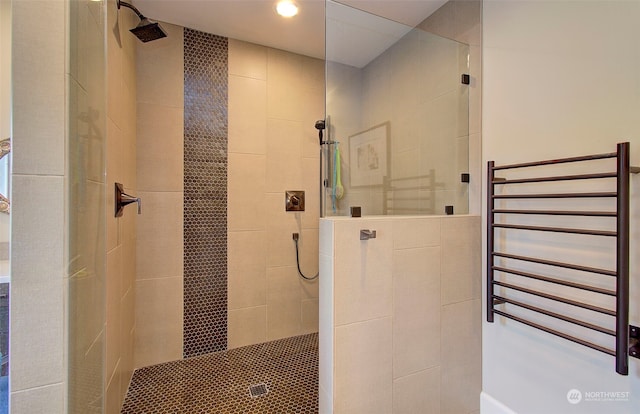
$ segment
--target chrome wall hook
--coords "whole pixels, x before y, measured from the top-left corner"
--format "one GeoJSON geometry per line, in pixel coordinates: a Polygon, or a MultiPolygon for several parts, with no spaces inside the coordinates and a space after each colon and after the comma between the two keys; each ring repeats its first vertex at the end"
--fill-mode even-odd
{"type": "Polygon", "coordinates": [[[376,238],[376,230],[375,230],[364,229],[360,230],[360,240],[367,240],[376,238]]]}
{"type": "Polygon", "coordinates": [[[138,207],[138,214],[141,214],[141,199],[138,197],[136,197],[126,194],[123,189],[123,185],[120,183],[115,183],[115,217],[121,217],[123,213],[123,208],[127,205],[133,203],[137,203],[138,207]]]}

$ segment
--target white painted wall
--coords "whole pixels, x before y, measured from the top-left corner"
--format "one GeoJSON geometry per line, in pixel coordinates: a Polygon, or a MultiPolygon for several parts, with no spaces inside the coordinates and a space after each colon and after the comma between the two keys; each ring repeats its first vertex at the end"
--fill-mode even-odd
{"type": "MultiPolygon", "coordinates": [[[[640,1],[501,1],[485,0],[483,7],[483,161],[494,160],[499,164],[615,151],[616,142],[631,141],[631,165],[640,165],[640,138],[638,123],[640,112],[640,1]]],[[[498,316],[495,324],[483,323],[483,413],[505,412],[507,408],[519,413],[623,413],[640,412],[640,360],[630,359],[628,377],[616,374],[612,357],[512,322],[504,324],[498,316]],[[584,401],[574,405],[568,403],[566,396],[571,388],[584,392],[612,391],[629,392],[629,402],[584,401]]],[[[640,324],[640,273],[637,256],[640,239],[640,176],[632,178],[631,224],[631,324],[640,324]]],[[[589,259],[585,254],[569,245],[563,253],[578,259],[589,259]]],[[[604,247],[594,246],[594,255],[606,252],[604,247]]]]}

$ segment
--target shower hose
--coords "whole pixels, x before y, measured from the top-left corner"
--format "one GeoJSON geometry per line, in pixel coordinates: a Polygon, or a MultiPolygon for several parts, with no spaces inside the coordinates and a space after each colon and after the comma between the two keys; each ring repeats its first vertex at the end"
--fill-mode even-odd
{"type": "Polygon", "coordinates": [[[297,269],[299,274],[303,279],[308,280],[314,280],[319,277],[319,273],[316,273],[316,275],[312,277],[308,277],[304,275],[300,268],[299,251],[298,243],[299,235],[298,233],[293,233],[293,239],[295,243],[297,269]]]}

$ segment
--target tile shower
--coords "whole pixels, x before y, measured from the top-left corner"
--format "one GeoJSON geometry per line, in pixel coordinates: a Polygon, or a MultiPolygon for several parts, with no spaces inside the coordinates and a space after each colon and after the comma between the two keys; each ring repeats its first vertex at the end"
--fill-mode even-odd
{"type": "MultiPolygon", "coordinates": [[[[318,264],[318,150],[312,123],[324,113],[324,65],[323,61],[163,23],[170,36],[138,51],[138,156],[137,161],[139,194],[144,201],[144,214],[138,217],[136,335],[135,374],[122,412],[140,412],[140,397],[156,388],[149,380],[149,374],[172,368],[193,373],[170,380],[177,386],[199,383],[198,370],[180,360],[219,351],[228,351],[209,355],[222,360],[261,351],[263,345],[239,347],[292,337],[309,344],[297,358],[307,361],[298,373],[310,369],[308,379],[315,391],[307,389],[303,412],[317,411],[317,334],[318,314],[318,283],[300,281],[297,275],[291,232],[301,233],[302,267],[316,272],[318,264]],[[284,189],[306,189],[308,208],[304,213],[284,212],[284,189]],[[175,127],[184,124],[184,131],[175,127]]],[[[274,387],[291,373],[274,368],[272,356],[265,354],[263,363],[270,363],[270,371],[261,374],[274,387]]],[[[290,338],[267,345],[267,349],[288,349],[290,338]]],[[[160,410],[164,408],[146,406],[145,410],[160,410]]],[[[290,398],[276,393],[272,398],[290,398]]],[[[246,387],[237,392],[245,396],[246,387]]]]}
{"type": "MultiPolygon", "coordinates": [[[[267,341],[289,341],[281,338],[307,338],[319,328],[319,284],[302,281],[297,275],[291,232],[301,233],[302,270],[314,273],[318,268],[319,230],[319,184],[317,131],[311,126],[324,115],[325,78],[323,61],[240,41],[163,23],[169,37],[137,49],[137,86],[138,138],[137,175],[139,194],[145,201],[145,213],[138,218],[135,364],[137,371],[123,412],[136,412],[134,401],[142,396],[141,379],[152,385],[152,372],[171,372],[170,366],[183,373],[190,360],[178,361],[193,355],[198,360],[213,351],[223,351],[218,358],[254,352],[267,341]],[[303,189],[307,192],[307,212],[294,214],[284,212],[284,190],[303,189]],[[206,302],[198,298],[199,287],[217,285],[214,301],[206,302]],[[193,253],[203,254],[202,259],[208,262],[206,275],[193,253]],[[200,192],[204,170],[210,192],[200,192]],[[201,120],[208,119],[214,127],[208,127],[201,120]],[[192,318],[204,313],[203,322],[192,318]],[[202,238],[194,235],[205,230],[202,238]],[[212,113],[201,109],[213,107],[212,113]],[[228,104],[215,107],[223,100],[228,104]]],[[[186,376],[175,384],[184,390],[186,376]]],[[[407,378],[394,376],[389,381],[399,381],[407,378]]],[[[195,368],[193,381],[200,381],[195,368]]]]}
{"type": "Polygon", "coordinates": [[[200,82],[204,69],[189,69],[189,65],[212,60],[218,45],[226,47],[227,39],[165,24],[170,36],[149,48],[138,48],[138,185],[147,210],[138,219],[138,245],[136,326],[136,367],[174,360],[188,355],[189,316],[204,313],[204,330],[194,334],[194,341],[204,343],[215,337],[225,338],[214,350],[223,350],[317,331],[317,283],[300,282],[295,269],[295,253],[291,232],[301,233],[302,268],[317,272],[318,204],[318,153],[313,121],[323,115],[324,77],[323,61],[231,39],[228,40],[228,66],[226,51],[218,54],[217,62],[208,69],[217,83],[193,87],[206,98],[205,90],[221,93],[228,86],[228,127],[222,122],[227,115],[225,104],[217,115],[189,105],[189,76],[200,82]],[[199,287],[190,292],[189,284],[202,282],[208,277],[199,269],[204,265],[194,258],[194,266],[189,267],[190,254],[211,255],[207,268],[219,275],[220,306],[204,303],[196,297],[199,287]],[[302,213],[286,213],[283,206],[284,190],[293,188],[306,190],[308,209],[302,213]],[[197,143],[206,133],[223,143],[211,145],[208,157],[197,143]],[[220,127],[215,131],[204,127],[198,116],[207,116],[220,127]],[[209,197],[209,201],[194,201],[189,193],[191,185],[199,197],[209,197]],[[203,179],[200,174],[211,179],[207,191],[198,191],[203,179]],[[184,119],[185,131],[178,130],[173,123],[184,119]],[[206,236],[201,239],[189,233],[197,230],[206,236]],[[213,158],[223,152],[225,160],[213,158]],[[190,133],[191,123],[197,130],[190,133]],[[164,66],[153,62],[168,62],[164,66]]]}
{"type": "MultiPolygon", "coordinates": [[[[107,171],[123,171],[130,185],[145,201],[144,213],[141,217],[130,216],[124,221],[107,220],[107,258],[108,288],[113,289],[115,306],[107,305],[107,337],[113,329],[114,336],[106,341],[105,397],[106,408],[118,406],[118,389],[126,388],[132,363],[139,367],[183,358],[184,324],[184,245],[183,241],[184,159],[184,59],[183,28],[172,26],[168,39],[132,53],[126,38],[128,18],[115,18],[114,0],[87,3],[92,10],[105,5],[109,12],[107,24],[112,30],[114,22],[123,28],[107,46],[108,107],[107,138],[107,164],[107,171]],[[127,361],[127,350],[134,342],[130,336],[135,334],[135,362],[127,361]],[[125,289],[129,275],[135,279],[133,288],[125,289]],[[114,360],[111,353],[114,349],[123,352],[114,360]],[[135,321],[130,324],[127,318],[135,312],[135,321]]],[[[315,213],[298,218],[282,214],[279,209],[269,212],[259,207],[280,204],[281,191],[277,183],[308,185],[310,196],[317,193],[311,189],[319,182],[316,171],[317,151],[315,132],[310,127],[323,111],[323,65],[320,61],[246,43],[230,40],[229,82],[245,82],[247,99],[238,100],[265,109],[258,115],[248,107],[242,123],[229,119],[229,158],[228,182],[244,188],[261,190],[258,204],[254,198],[243,199],[244,194],[228,194],[229,206],[228,224],[236,223],[234,239],[229,235],[228,245],[242,246],[252,255],[258,252],[255,263],[241,262],[229,255],[229,282],[249,289],[227,289],[230,327],[245,325],[250,328],[239,333],[229,329],[227,340],[232,347],[317,330],[318,287],[290,280],[288,272],[292,229],[302,229],[303,268],[314,270],[317,266],[317,225],[315,213]],[[301,159],[294,174],[281,170],[282,160],[290,161],[292,147],[301,159]],[[273,139],[297,134],[302,137],[289,147],[273,139]],[[274,323],[274,314],[298,314],[297,318],[274,323]],[[258,274],[259,278],[246,280],[232,278],[234,266],[237,274],[258,274]],[[234,139],[242,129],[255,131],[248,139],[234,139]],[[262,181],[258,171],[270,171],[277,178],[262,181]],[[273,74],[271,64],[289,69],[289,73],[273,74]],[[235,48],[252,49],[256,54],[238,56],[235,48]],[[257,230],[253,220],[272,223],[257,230]],[[288,84],[292,74],[300,83],[294,87],[288,84]],[[252,173],[248,179],[239,171],[252,173]],[[258,268],[264,263],[264,273],[258,268]]],[[[15,388],[12,402],[17,409],[62,408],[66,381],[58,365],[62,365],[62,301],[51,304],[43,301],[36,304],[15,323],[35,321],[42,314],[54,315],[43,330],[17,330],[15,349],[32,350],[37,344],[44,352],[13,354],[18,362],[14,379],[30,377],[30,381],[15,388]],[[29,375],[35,368],[39,369],[38,376],[29,375]]],[[[55,112],[62,114],[66,101],[64,95],[64,38],[69,16],[59,2],[43,2],[35,16],[46,16],[43,27],[54,28],[44,44],[49,65],[16,73],[55,85],[55,112]]],[[[62,196],[64,172],[56,170],[54,176],[34,179],[18,187],[38,197],[22,197],[23,205],[48,207],[38,215],[47,227],[30,223],[25,233],[39,241],[46,235],[62,239],[62,196]]],[[[55,153],[47,154],[45,161],[63,154],[64,144],[49,142],[55,153]]],[[[42,53],[40,42],[24,42],[25,50],[42,53]]],[[[46,131],[55,130],[55,137],[63,137],[60,122],[47,126],[46,131]]],[[[50,266],[53,261],[39,253],[34,263],[50,266]]],[[[15,14],[16,22],[25,22],[33,13],[15,14]]],[[[99,12],[86,16],[100,23],[103,16],[99,12]]],[[[25,111],[37,123],[42,124],[44,118],[25,111]]],[[[26,300],[23,292],[13,297],[16,303],[26,300]]],[[[61,286],[56,285],[47,290],[47,297],[61,286]]],[[[233,93],[230,93],[229,112],[233,110],[233,93]]],[[[32,2],[15,2],[27,9],[32,2]]],[[[315,208],[318,199],[308,203],[315,208]]],[[[37,91],[49,93],[48,87],[37,91]]]]}

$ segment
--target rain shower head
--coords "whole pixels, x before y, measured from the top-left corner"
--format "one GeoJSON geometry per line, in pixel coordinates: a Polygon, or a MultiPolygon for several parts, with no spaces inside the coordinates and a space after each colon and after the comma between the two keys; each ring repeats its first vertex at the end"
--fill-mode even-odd
{"type": "Polygon", "coordinates": [[[140,19],[140,23],[134,28],[129,30],[144,43],[154,40],[162,38],[167,36],[167,34],[157,22],[150,20],[143,15],[131,4],[118,0],[117,5],[119,10],[121,6],[132,9],[140,19]]]}
{"type": "Polygon", "coordinates": [[[139,38],[143,42],[147,42],[165,37],[168,35],[166,33],[158,23],[145,18],[140,21],[137,27],[130,30],[133,34],[139,38]]]}

